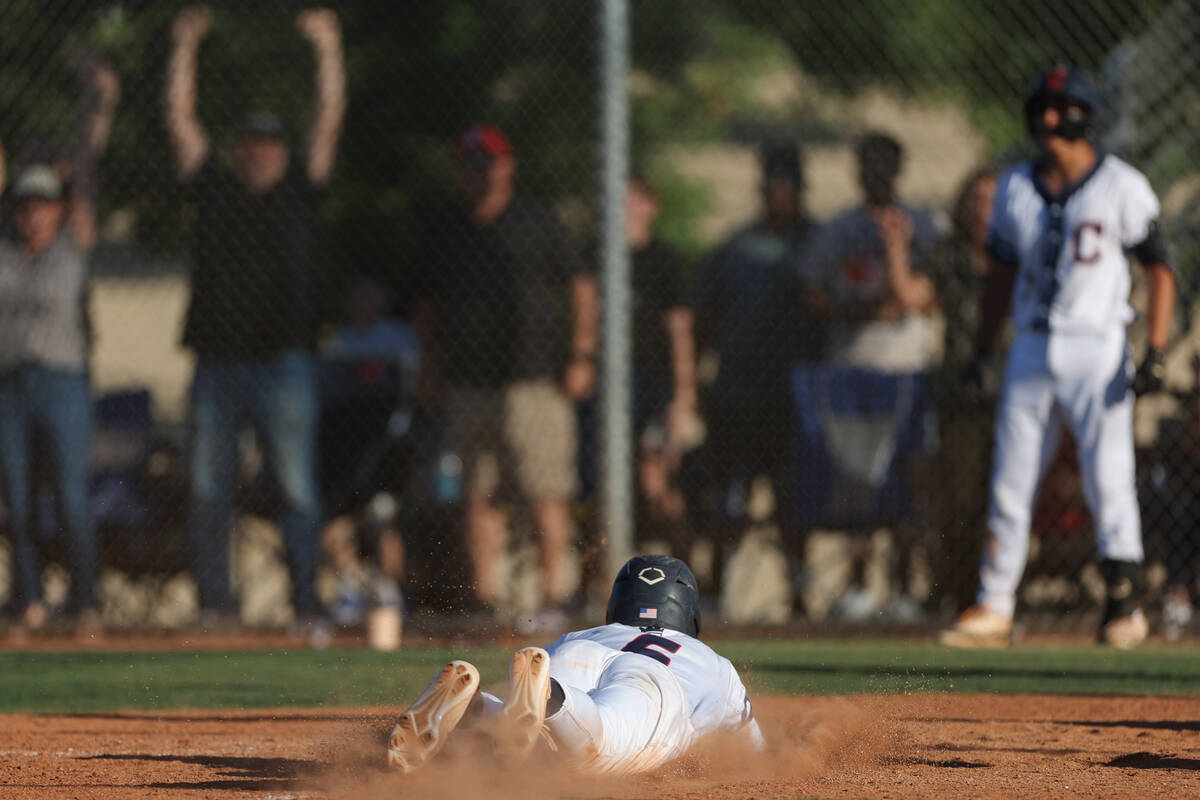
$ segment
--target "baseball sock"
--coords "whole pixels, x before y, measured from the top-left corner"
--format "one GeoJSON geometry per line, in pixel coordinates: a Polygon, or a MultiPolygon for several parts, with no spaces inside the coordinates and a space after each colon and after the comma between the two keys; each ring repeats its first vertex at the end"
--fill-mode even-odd
{"type": "Polygon", "coordinates": [[[1120,561],[1108,559],[1101,562],[1101,571],[1106,583],[1106,604],[1103,623],[1132,614],[1138,606],[1138,594],[1136,582],[1138,578],[1139,564],[1131,561],[1120,561]]]}
{"type": "Polygon", "coordinates": [[[546,716],[548,717],[558,712],[562,707],[565,697],[564,691],[561,686],[555,679],[550,678],[550,694],[546,704],[546,716]]]}

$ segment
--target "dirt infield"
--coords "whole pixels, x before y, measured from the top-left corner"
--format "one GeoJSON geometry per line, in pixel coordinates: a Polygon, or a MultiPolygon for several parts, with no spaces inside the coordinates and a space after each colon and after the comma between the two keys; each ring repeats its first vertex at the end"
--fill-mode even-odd
{"type": "Polygon", "coordinates": [[[647,777],[583,781],[542,762],[515,773],[499,772],[485,762],[448,751],[424,772],[402,779],[381,768],[383,739],[399,709],[239,712],[121,713],[73,715],[10,715],[0,721],[0,798],[352,798],[362,800],[387,797],[592,798],[937,798],[1186,797],[1200,795],[1200,698],[926,695],[819,698],[759,698],[755,707],[773,747],[766,757],[732,756],[728,748],[707,748],[647,777]]]}

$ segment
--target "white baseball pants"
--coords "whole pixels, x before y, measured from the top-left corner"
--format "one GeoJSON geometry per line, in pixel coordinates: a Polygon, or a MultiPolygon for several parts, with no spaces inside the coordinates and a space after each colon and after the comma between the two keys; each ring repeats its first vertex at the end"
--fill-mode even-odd
{"type": "Polygon", "coordinates": [[[1121,328],[1104,334],[1018,333],[1010,351],[997,420],[988,522],[991,538],[983,560],[977,602],[1002,615],[1013,615],[1016,591],[1026,564],[1032,514],[1038,486],[1057,447],[1063,426],[1069,426],[1076,442],[1085,498],[1093,518],[1100,558],[1139,562],[1143,559],[1140,519],[1136,493],[1133,444],[1133,395],[1129,388],[1131,371],[1125,331],[1121,328]]]}
{"type": "Polygon", "coordinates": [[[563,687],[565,698],[562,708],[545,720],[561,753],[580,769],[613,774],[630,774],[650,770],[684,754],[698,739],[690,720],[690,707],[682,688],[670,669],[656,660],[637,653],[615,651],[592,641],[572,641],[557,649],[551,662],[551,676],[563,687]]]}

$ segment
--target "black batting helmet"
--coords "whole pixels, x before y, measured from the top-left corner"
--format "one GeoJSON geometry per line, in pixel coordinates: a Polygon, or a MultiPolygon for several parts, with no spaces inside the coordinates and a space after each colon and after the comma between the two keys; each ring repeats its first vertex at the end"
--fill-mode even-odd
{"type": "Polygon", "coordinates": [[[699,596],[695,577],[687,565],[681,560],[665,555],[638,555],[624,564],[615,579],[607,610],[606,623],[616,622],[638,627],[660,627],[679,631],[694,637],[699,637],[700,627],[699,596]]]}
{"type": "Polygon", "coordinates": [[[1039,74],[1031,87],[1025,103],[1026,118],[1030,134],[1036,138],[1038,125],[1046,108],[1053,105],[1060,106],[1061,120],[1053,133],[1064,138],[1074,140],[1091,135],[1094,117],[1100,106],[1100,98],[1094,83],[1086,71],[1078,67],[1059,64],[1051,67],[1039,74]]]}

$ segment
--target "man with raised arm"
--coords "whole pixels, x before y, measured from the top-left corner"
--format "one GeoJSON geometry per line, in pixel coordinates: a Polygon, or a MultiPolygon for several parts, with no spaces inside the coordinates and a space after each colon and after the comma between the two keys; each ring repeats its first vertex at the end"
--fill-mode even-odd
{"type": "Polygon", "coordinates": [[[284,121],[272,113],[250,113],[243,118],[234,147],[231,170],[211,158],[209,137],[196,116],[197,54],[212,22],[207,7],[189,7],[175,19],[166,90],[166,123],[179,180],[186,186],[196,210],[193,251],[192,296],[183,339],[197,357],[190,399],[191,499],[188,526],[203,623],[236,617],[229,581],[228,558],[239,425],[245,418],[254,426],[282,497],[281,526],[291,578],[296,630],[320,644],[328,630],[314,590],[316,538],[322,514],[315,472],[318,407],[313,356],[316,325],[316,245],[318,203],[331,175],[346,105],[345,80],[339,21],[333,10],[305,10],[296,17],[296,27],[312,44],[316,59],[315,119],[298,159],[293,157],[284,121]]]}
{"type": "MultiPolygon", "coordinates": [[[[13,609],[19,616],[13,634],[23,636],[41,630],[48,618],[33,530],[36,516],[31,500],[34,429],[44,433],[67,554],[70,584],[64,612],[81,638],[91,639],[101,633],[94,592],[99,559],[88,502],[89,459],[92,425],[89,373],[91,339],[87,316],[88,257],[97,239],[94,205],[95,165],[107,142],[120,90],[118,74],[103,61],[81,64],[81,123],[70,160],[43,159],[14,166],[11,190],[15,221],[13,238],[0,240],[0,494],[8,511],[13,547],[13,609]]],[[[5,191],[4,152],[0,146],[0,195],[5,191]]]]}

